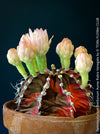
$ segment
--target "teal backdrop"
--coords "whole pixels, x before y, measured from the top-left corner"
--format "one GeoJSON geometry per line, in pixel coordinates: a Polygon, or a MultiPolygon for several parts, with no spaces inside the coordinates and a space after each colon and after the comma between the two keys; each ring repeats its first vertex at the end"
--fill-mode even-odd
{"type": "MultiPolygon", "coordinates": [[[[28,28],[31,28],[33,30],[36,28],[40,28],[47,29],[49,37],[49,38],[53,35],[55,36],[54,37],[51,44],[49,52],[47,54],[48,66],[49,70],[52,63],[56,65],[56,68],[60,68],[60,62],[55,50],[56,46],[62,39],[67,37],[72,40],[73,43],[76,49],[79,45],[85,46],[88,50],[88,52],[92,54],[94,63],[92,70],[90,73],[90,83],[93,85],[94,89],[92,89],[94,93],[94,103],[96,106],[96,90],[95,92],[96,84],[96,47],[95,49],[96,43],[96,17],[99,17],[100,13],[99,6],[99,0],[39,0],[41,1],[35,0],[1,0],[0,3],[0,134],[8,134],[8,133],[7,129],[3,126],[2,109],[3,104],[7,101],[10,100],[14,99],[14,95],[15,91],[10,84],[11,82],[14,86],[15,85],[17,80],[19,80],[22,78],[18,72],[17,72],[16,68],[9,64],[8,63],[6,56],[7,52],[9,48],[16,48],[22,35],[23,34],[28,32],[28,28]]],[[[72,70],[74,67],[74,55],[71,60],[71,64],[72,70]]]]}

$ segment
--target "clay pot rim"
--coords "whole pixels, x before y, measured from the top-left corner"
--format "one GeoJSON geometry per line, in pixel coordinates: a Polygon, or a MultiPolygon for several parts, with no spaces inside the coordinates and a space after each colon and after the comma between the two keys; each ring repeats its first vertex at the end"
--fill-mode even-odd
{"type": "Polygon", "coordinates": [[[84,116],[80,116],[76,118],[64,117],[49,116],[37,115],[33,115],[25,113],[17,112],[19,111],[14,111],[14,110],[7,107],[8,104],[15,101],[16,100],[11,100],[9,101],[5,103],[4,102],[3,108],[3,112],[5,110],[9,112],[14,115],[18,115],[16,116],[22,115],[23,119],[26,115],[26,117],[31,117],[31,120],[33,118],[37,120],[38,120],[38,118],[42,120],[44,120],[48,121],[46,120],[50,121],[50,119],[53,123],[53,121],[56,122],[63,122],[61,121],[69,122],[73,122],[71,121],[76,122],[80,122],[81,121],[82,122],[90,120],[95,120],[98,113],[100,116],[100,108],[98,111],[98,107],[94,106],[93,107],[97,108],[97,112],[89,115],[84,116]],[[93,116],[93,118],[90,117],[93,116]]]}

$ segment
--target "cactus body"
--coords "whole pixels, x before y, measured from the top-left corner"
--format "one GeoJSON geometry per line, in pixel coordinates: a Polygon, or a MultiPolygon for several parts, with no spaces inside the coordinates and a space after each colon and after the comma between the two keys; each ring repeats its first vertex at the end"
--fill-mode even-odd
{"type": "Polygon", "coordinates": [[[23,83],[20,87],[20,89],[17,93],[16,104],[17,102],[18,106],[16,110],[22,112],[32,114],[51,115],[61,116],[72,117],[76,117],[82,115],[86,115],[90,108],[90,96],[86,96],[91,92],[88,84],[85,89],[81,89],[80,84],[81,86],[81,79],[80,75],[72,70],[66,71],[66,70],[62,68],[56,71],[56,69],[54,68],[52,68],[52,74],[51,71],[43,74],[38,73],[37,76],[38,77],[32,78],[34,77],[30,75],[23,83]],[[47,85],[48,81],[48,77],[49,79],[49,86],[47,85]],[[44,87],[45,93],[43,90],[44,87]]]}

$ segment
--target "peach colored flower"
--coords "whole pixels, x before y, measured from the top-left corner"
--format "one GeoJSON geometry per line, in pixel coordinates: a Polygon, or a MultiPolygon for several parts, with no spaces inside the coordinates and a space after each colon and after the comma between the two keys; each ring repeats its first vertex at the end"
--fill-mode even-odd
{"type": "Polygon", "coordinates": [[[50,46],[51,40],[52,39],[48,40],[48,37],[47,30],[42,31],[44,30],[42,28],[38,29],[37,27],[36,31],[35,29],[33,33],[31,29],[29,29],[29,31],[30,39],[34,50],[36,51],[37,55],[45,55],[48,51],[50,46]]]}
{"type": "Polygon", "coordinates": [[[71,40],[67,39],[69,38],[65,38],[62,40],[63,41],[59,43],[56,48],[56,51],[59,56],[61,56],[69,58],[71,57],[73,53],[74,47],[72,44],[71,40]]]}
{"type": "Polygon", "coordinates": [[[88,53],[87,52],[87,49],[83,46],[81,46],[75,49],[75,54],[74,52],[75,59],[77,57],[79,53],[84,52],[88,53]]]}
{"type": "Polygon", "coordinates": [[[77,71],[81,73],[90,72],[93,64],[93,62],[91,58],[91,54],[90,56],[88,53],[82,53],[78,54],[78,55],[75,61],[77,71]]]}
{"type": "Polygon", "coordinates": [[[26,62],[24,63],[32,61],[35,57],[36,55],[34,50],[31,44],[30,38],[28,34],[24,35],[23,35],[20,40],[19,45],[20,46],[17,46],[18,55],[21,61],[26,62]]]}
{"type": "Polygon", "coordinates": [[[17,51],[15,48],[12,48],[8,50],[7,57],[9,63],[15,66],[19,65],[20,61],[21,62],[18,56],[17,51]]]}
{"type": "Polygon", "coordinates": [[[22,36],[20,40],[20,42],[23,42],[25,44],[31,45],[31,42],[30,37],[28,33],[27,33],[23,35],[22,36]]]}

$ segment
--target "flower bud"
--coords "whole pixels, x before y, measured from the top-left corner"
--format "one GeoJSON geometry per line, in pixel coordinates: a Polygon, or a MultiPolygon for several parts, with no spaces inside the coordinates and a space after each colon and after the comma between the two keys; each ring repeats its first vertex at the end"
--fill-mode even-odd
{"type": "Polygon", "coordinates": [[[62,68],[66,68],[64,69],[69,70],[70,64],[70,59],[73,53],[74,46],[72,44],[71,40],[67,39],[69,38],[65,38],[61,41],[63,42],[61,42],[57,45],[56,50],[57,54],[60,56],[60,60],[61,62],[62,68]]]}
{"type": "Polygon", "coordinates": [[[24,63],[32,61],[35,57],[36,55],[30,43],[31,43],[27,37],[27,35],[23,35],[19,43],[19,46],[17,46],[18,55],[21,61],[26,62],[24,63]]]}
{"type": "Polygon", "coordinates": [[[63,41],[59,43],[56,48],[56,51],[59,56],[61,56],[69,58],[71,57],[73,53],[74,47],[72,44],[71,40],[67,39],[69,38],[65,38],[62,40],[63,41]]]}
{"type": "Polygon", "coordinates": [[[23,35],[20,40],[19,45],[20,46],[17,46],[18,55],[21,61],[24,61],[22,62],[26,63],[26,65],[30,73],[33,77],[36,77],[37,65],[37,63],[35,59],[36,58],[36,54],[32,46],[29,35],[27,34],[25,35],[23,35]]]}
{"type": "Polygon", "coordinates": [[[91,58],[91,57],[92,56],[87,53],[80,53],[77,57],[75,61],[77,71],[81,73],[88,72],[90,72],[93,64],[93,62],[91,58]]]}
{"type": "Polygon", "coordinates": [[[17,51],[15,48],[12,48],[8,50],[7,57],[9,63],[15,66],[19,65],[21,61],[20,60],[18,56],[17,51]]]}
{"type": "Polygon", "coordinates": [[[81,46],[75,49],[75,54],[74,52],[75,59],[78,55],[78,54],[83,52],[87,53],[87,49],[83,46],[81,46]]]}
{"type": "Polygon", "coordinates": [[[21,75],[25,78],[27,78],[27,74],[24,68],[24,67],[21,62],[18,56],[17,51],[15,48],[12,48],[8,50],[7,57],[9,63],[15,66],[16,66],[17,69],[21,75]]]}
{"type": "Polygon", "coordinates": [[[78,54],[78,55],[75,61],[76,66],[76,70],[79,72],[80,72],[81,77],[82,81],[82,83],[80,87],[83,89],[85,88],[88,82],[89,79],[88,76],[89,78],[88,74],[91,70],[93,64],[92,57],[90,54],[86,53],[82,53],[78,54]]]}

